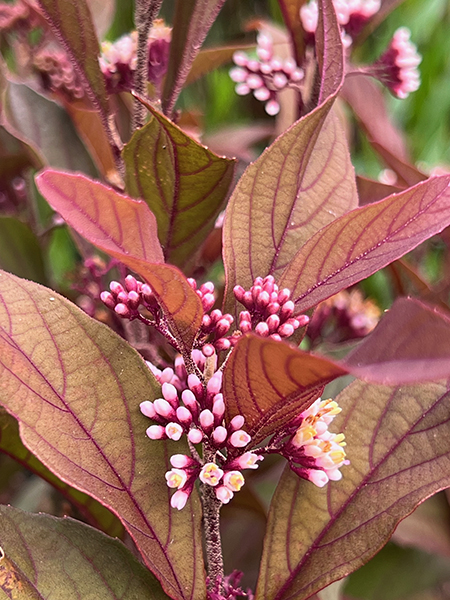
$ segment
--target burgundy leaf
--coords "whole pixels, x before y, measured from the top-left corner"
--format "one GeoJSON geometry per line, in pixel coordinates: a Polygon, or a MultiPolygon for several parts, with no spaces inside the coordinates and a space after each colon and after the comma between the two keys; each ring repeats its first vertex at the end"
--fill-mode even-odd
{"type": "Polygon", "coordinates": [[[100,51],[99,44],[89,8],[85,0],[78,0],[74,2],[70,0],[38,0],[39,5],[45,17],[49,23],[55,35],[70,57],[79,75],[83,81],[85,89],[90,99],[103,115],[107,115],[109,111],[105,84],[103,75],[100,69],[98,58],[100,51]]]}
{"type": "Polygon", "coordinates": [[[232,292],[234,285],[239,284],[248,289],[256,277],[271,274],[277,279],[301,247],[321,228],[357,206],[358,202],[353,169],[347,147],[344,133],[336,116],[329,112],[333,100],[331,99],[301,119],[271,145],[244,173],[234,191],[227,206],[224,228],[224,259],[227,282],[226,309],[232,312],[235,302],[232,292]]]}
{"type": "Polygon", "coordinates": [[[356,181],[359,199],[359,205],[361,206],[381,200],[395,193],[401,192],[403,188],[384,184],[378,181],[369,179],[361,176],[357,176],[356,181]]]}
{"type": "Polygon", "coordinates": [[[294,53],[297,64],[301,64],[304,57],[304,32],[300,18],[300,10],[303,5],[307,3],[307,0],[279,0],[280,9],[283,15],[283,19],[290,34],[294,49],[294,53]]]}
{"type": "Polygon", "coordinates": [[[49,483],[73,504],[77,507],[87,523],[103,531],[113,537],[123,537],[124,529],[119,519],[107,509],[104,505],[62,481],[51,472],[24,446],[20,438],[17,421],[0,406],[0,451],[6,454],[49,483]]]}
{"type": "Polygon", "coordinates": [[[391,196],[379,202],[358,208],[337,219],[318,232],[304,245],[284,271],[279,282],[280,287],[288,287],[296,304],[296,310],[299,314],[341,290],[372,274],[403,255],[433,235],[443,230],[450,222],[450,193],[449,189],[450,177],[445,176],[433,178],[399,194],[391,196]]]}
{"type": "Polygon", "coordinates": [[[36,177],[37,186],[52,207],[61,214],[68,224],[94,245],[117,258],[148,281],[164,312],[179,342],[189,351],[202,319],[202,308],[200,300],[183,275],[176,267],[162,264],[163,258],[162,250],[157,236],[156,221],[145,202],[131,199],[102,184],[91,180],[80,174],[71,174],[47,169],[36,177]]]}
{"type": "Polygon", "coordinates": [[[224,4],[225,0],[177,0],[175,10],[168,68],[162,98],[162,105],[164,113],[170,116],[172,112],[179,94],[187,78],[193,62],[199,51],[213,22],[224,4]]]}
{"type": "Polygon", "coordinates": [[[41,514],[32,514],[7,506],[0,506],[0,588],[3,598],[30,600],[49,600],[53,598],[96,598],[104,600],[168,600],[155,578],[139,562],[123,544],[78,521],[68,518],[61,519],[41,514]]]}
{"type": "Polygon", "coordinates": [[[440,383],[395,387],[380,386],[354,382],[336,398],[343,411],[333,424],[333,431],[345,431],[347,445],[346,450],[350,465],[342,468],[343,479],[320,489],[298,477],[287,467],[281,479],[271,505],[259,581],[256,593],[256,600],[304,600],[333,581],[340,579],[366,562],[386,543],[398,522],[410,513],[417,504],[435,492],[450,485],[449,463],[450,457],[450,422],[448,416],[450,393],[447,385],[440,383]]]}
{"type": "Polygon", "coordinates": [[[92,319],[66,299],[41,286],[0,272],[0,402],[18,420],[23,443],[44,466],[69,485],[88,494],[103,504],[119,517],[136,544],[146,565],[153,571],[169,595],[178,600],[204,599],[204,580],[200,526],[200,507],[195,494],[190,507],[182,513],[170,508],[170,492],[163,475],[169,467],[168,456],[180,450],[180,444],[150,441],[145,435],[147,420],[139,411],[140,402],[157,398],[160,394],[160,387],[139,355],[121,338],[104,325],[92,319]]]}
{"type": "Polygon", "coordinates": [[[429,307],[416,300],[401,298],[396,301],[371,334],[364,339],[362,343],[346,357],[344,363],[356,376],[360,371],[365,379],[382,381],[387,384],[409,383],[418,381],[437,380],[449,376],[450,366],[450,318],[437,310],[429,307]]]}
{"type": "Polygon", "coordinates": [[[252,437],[252,445],[256,445],[266,437],[279,430],[311,404],[322,392],[325,385],[333,379],[348,372],[345,369],[324,358],[305,353],[284,343],[247,334],[237,344],[227,363],[224,374],[224,394],[228,417],[231,418],[239,414],[245,416],[245,429],[252,437]]]}
{"type": "Polygon", "coordinates": [[[332,0],[319,0],[318,4],[319,10],[319,16],[315,40],[317,57],[319,66],[320,78],[320,88],[318,101],[319,105],[339,90],[343,83],[344,71],[344,53],[340,29],[332,0]]]}
{"type": "Polygon", "coordinates": [[[130,195],[144,199],[157,219],[158,227],[158,234],[167,261],[182,268],[191,263],[194,255],[212,229],[219,212],[228,194],[234,171],[234,160],[218,156],[188,135],[145,101],[141,100],[152,115],[147,124],[135,133],[124,149],[123,156],[126,167],[126,179],[127,190],[130,195]]]}

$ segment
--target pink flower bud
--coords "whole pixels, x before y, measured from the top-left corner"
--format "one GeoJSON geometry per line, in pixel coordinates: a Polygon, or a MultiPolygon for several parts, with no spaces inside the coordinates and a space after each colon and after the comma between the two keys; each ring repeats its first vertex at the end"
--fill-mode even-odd
{"type": "Polygon", "coordinates": [[[247,322],[251,323],[251,315],[249,311],[241,311],[241,312],[239,315],[239,320],[240,326],[243,322],[247,322]]]}
{"type": "Polygon", "coordinates": [[[175,416],[175,412],[171,404],[164,399],[156,399],[153,404],[156,411],[160,416],[167,418],[172,418],[175,416]]]}
{"type": "Polygon", "coordinates": [[[162,392],[164,399],[168,401],[175,409],[178,405],[178,394],[177,390],[174,385],[166,382],[162,384],[162,392]]]}
{"type": "Polygon", "coordinates": [[[179,423],[171,422],[166,425],[165,430],[167,437],[175,441],[178,441],[181,437],[183,433],[183,429],[181,425],[179,423]]]}
{"type": "Polygon", "coordinates": [[[309,324],[310,320],[309,316],[307,315],[298,315],[297,319],[299,324],[299,327],[303,327],[309,324]]]}
{"type": "Polygon", "coordinates": [[[125,291],[123,292],[119,292],[121,293],[117,294],[117,301],[119,302],[127,305],[128,303],[128,295],[125,291]]]}
{"type": "Polygon", "coordinates": [[[256,89],[262,86],[263,84],[263,80],[260,75],[259,75],[255,73],[253,74],[249,74],[246,81],[248,86],[252,89],[256,89]]]}
{"type": "Polygon", "coordinates": [[[143,415],[147,417],[152,419],[156,416],[156,412],[152,402],[150,401],[145,401],[140,403],[140,410],[143,415]]]}
{"type": "Polygon", "coordinates": [[[215,347],[211,344],[206,344],[202,347],[202,351],[205,357],[212,357],[215,352],[215,347]]]}
{"type": "Polygon", "coordinates": [[[215,443],[219,445],[223,443],[227,439],[228,433],[226,428],[222,426],[217,426],[214,430],[212,434],[212,438],[215,443]]]}
{"type": "Polygon", "coordinates": [[[188,438],[191,443],[196,444],[200,443],[202,441],[203,437],[203,432],[197,429],[193,428],[188,433],[188,438]]]}
{"type": "Polygon", "coordinates": [[[101,300],[109,309],[114,310],[116,303],[111,293],[106,291],[103,291],[100,295],[101,300]]]}
{"type": "Polygon", "coordinates": [[[255,302],[256,306],[260,309],[265,309],[269,303],[270,301],[270,296],[268,292],[263,290],[262,290],[258,296],[255,300],[255,302]]]}
{"type": "MultiPolygon", "coordinates": [[[[172,368],[166,367],[162,372],[159,380],[161,384],[168,383],[169,383],[173,380],[174,376],[174,372],[172,368]]],[[[164,391],[163,394],[164,396],[164,391]]]]}
{"type": "Polygon", "coordinates": [[[114,310],[120,317],[124,318],[128,318],[132,315],[129,309],[125,304],[121,303],[120,303],[115,306],[114,310]]]}
{"type": "Polygon", "coordinates": [[[270,338],[275,340],[276,341],[281,341],[282,338],[276,333],[269,335],[270,338]]]}
{"type": "Polygon", "coordinates": [[[278,302],[281,306],[282,305],[290,299],[291,293],[289,289],[287,288],[285,288],[279,292],[278,295],[278,302]]]}
{"type": "Polygon", "coordinates": [[[225,313],[224,315],[223,313],[223,318],[227,320],[230,325],[234,322],[234,320],[233,316],[227,313],[225,313]]]}
{"type": "Polygon", "coordinates": [[[270,99],[271,95],[271,93],[267,87],[263,86],[259,88],[254,90],[253,94],[256,99],[262,102],[264,102],[270,99]]]}
{"type": "Polygon", "coordinates": [[[278,302],[276,302],[272,301],[267,307],[266,310],[266,314],[270,315],[272,314],[276,314],[280,308],[280,306],[278,302]]]}
{"type": "Polygon", "coordinates": [[[273,314],[268,317],[266,321],[269,331],[270,334],[274,333],[278,328],[280,324],[280,319],[277,314],[273,314]]]}
{"type": "Polygon", "coordinates": [[[117,296],[120,293],[126,292],[125,291],[123,287],[120,283],[116,281],[112,281],[109,286],[112,293],[117,296]]]}
{"type": "Polygon", "coordinates": [[[252,294],[250,291],[246,291],[248,292],[245,292],[243,298],[241,302],[248,310],[253,310],[254,308],[254,304],[252,294]]]}
{"type": "Polygon", "coordinates": [[[196,279],[191,278],[187,278],[187,280],[192,289],[195,290],[197,289],[197,284],[195,280],[196,279]]]}
{"type": "Polygon", "coordinates": [[[148,427],[146,431],[146,435],[151,439],[154,440],[165,439],[166,437],[165,428],[159,425],[153,425],[149,427],[148,427]]]}
{"type": "Polygon", "coordinates": [[[248,61],[248,57],[245,53],[241,51],[238,51],[233,54],[233,62],[237,65],[241,67],[243,67],[247,65],[248,61]]]}
{"type": "Polygon", "coordinates": [[[190,388],[197,398],[202,398],[204,390],[201,382],[197,375],[191,373],[188,377],[187,381],[188,383],[188,387],[190,388]]]}
{"type": "Polygon", "coordinates": [[[245,422],[245,418],[241,415],[236,415],[230,422],[229,427],[230,431],[235,431],[241,429],[245,422]]]}
{"type": "Polygon", "coordinates": [[[143,284],[141,290],[143,298],[148,304],[151,304],[154,300],[154,299],[151,288],[148,284],[143,284]]]}
{"type": "Polygon", "coordinates": [[[204,431],[208,431],[208,430],[212,429],[213,424],[214,422],[214,418],[213,414],[210,410],[206,409],[200,413],[199,420],[200,424],[204,431]]]}
{"type": "Polygon", "coordinates": [[[266,322],[261,322],[256,325],[255,329],[255,333],[263,337],[267,337],[269,334],[269,328],[266,322]]]}
{"type": "Polygon", "coordinates": [[[232,491],[228,488],[225,486],[220,486],[216,488],[215,492],[216,496],[223,504],[227,504],[232,499],[234,495],[232,491]]]}
{"type": "Polygon", "coordinates": [[[282,89],[286,86],[288,82],[288,78],[287,77],[284,73],[280,72],[274,75],[273,80],[273,85],[278,89],[282,89]]]}
{"type": "Polygon", "coordinates": [[[128,304],[131,309],[136,310],[140,304],[141,299],[139,294],[135,291],[130,291],[128,294],[128,304]]]}
{"type": "Polygon", "coordinates": [[[284,324],[280,326],[278,330],[278,334],[282,337],[287,337],[291,336],[294,332],[295,331],[294,327],[290,324],[288,323],[284,323],[284,324]]]}
{"type": "Polygon", "coordinates": [[[230,328],[230,324],[227,319],[223,318],[221,318],[216,324],[215,330],[217,338],[218,337],[222,337],[228,332],[230,328]]]}
{"type": "Polygon", "coordinates": [[[213,283],[211,282],[205,282],[205,283],[201,285],[200,290],[202,293],[203,294],[209,293],[213,294],[215,289],[215,287],[213,283]]]}
{"type": "Polygon", "coordinates": [[[262,287],[259,285],[253,285],[251,288],[251,292],[252,298],[254,303],[256,303],[259,296],[262,291],[262,287]]]}
{"type": "Polygon", "coordinates": [[[128,275],[125,279],[125,286],[128,292],[132,291],[136,292],[138,291],[138,287],[137,280],[132,275],[128,275]]]}
{"type": "Polygon", "coordinates": [[[231,435],[229,440],[231,445],[234,447],[238,448],[245,447],[251,440],[251,436],[246,433],[245,431],[241,430],[237,430],[231,435]]]}
{"type": "Polygon", "coordinates": [[[318,487],[323,487],[328,483],[329,479],[328,475],[323,471],[321,470],[309,469],[307,472],[308,479],[318,487]]]}
{"type": "Polygon", "coordinates": [[[290,300],[288,300],[281,306],[280,315],[280,320],[283,322],[290,318],[292,315],[294,311],[295,307],[294,302],[290,300]]]}
{"type": "Polygon", "coordinates": [[[201,299],[202,304],[203,308],[204,311],[207,312],[212,308],[215,302],[215,298],[213,294],[207,293],[201,299]]]}
{"type": "Polygon", "coordinates": [[[192,416],[191,412],[185,407],[181,406],[176,409],[176,414],[178,421],[182,424],[189,426],[192,421],[192,416]]]}
{"type": "Polygon", "coordinates": [[[223,317],[222,312],[218,309],[214,309],[216,310],[211,311],[210,315],[213,323],[215,324],[223,317]]]}
{"type": "Polygon", "coordinates": [[[271,100],[267,102],[265,106],[265,110],[270,116],[274,116],[279,113],[280,109],[280,106],[276,100],[271,100]]]}
{"type": "Polygon", "coordinates": [[[202,327],[204,330],[208,330],[210,329],[212,325],[212,321],[209,315],[205,314],[202,319],[202,327]]]}
{"type": "Polygon", "coordinates": [[[212,411],[216,421],[220,422],[223,418],[225,411],[225,406],[222,393],[218,393],[214,398],[213,406],[212,411]]]}
{"type": "Polygon", "coordinates": [[[198,414],[199,406],[195,396],[192,391],[188,390],[184,390],[182,393],[182,400],[186,407],[187,406],[192,414],[198,414]]]}
{"type": "Polygon", "coordinates": [[[221,390],[222,384],[223,375],[222,371],[218,371],[214,373],[214,374],[210,379],[207,384],[207,392],[215,395],[216,394],[221,390]]]}
{"type": "Polygon", "coordinates": [[[242,300],[244,296],[245,292],[244,288],[242,286],[238,285],[237,285],[233,288],[233,292],[237,301],[242,303],[242,300]]]}
{"type": "Polygon", "coordinates": [[[195,462],[193,459],[186,455],[180,454],[175,454],[170,457],[170,462],[172,466],[179,469],[183,469],[190,466],[195,462]]]}
{"type": "Polygon", "coordinates": [[[171,504],[172,508],[177,508],[175,509],[181,510],[186,504],[189,497],[188,493],[182,490],[177,490],[173,495],[171,499],[171,504]]]}
{"type": "Polygon", "coordinates": [[[228,338],[219,338],[221,339],[215,341],[214,344],[215,347],[218,352],[223,351],[229,350],[232,344],[231,340],[228,338]]]}

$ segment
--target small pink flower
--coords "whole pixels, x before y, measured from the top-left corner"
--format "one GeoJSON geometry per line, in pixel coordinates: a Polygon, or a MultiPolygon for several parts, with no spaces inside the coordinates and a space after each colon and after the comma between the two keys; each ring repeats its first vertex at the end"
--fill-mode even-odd
{"type": "Polygon", "coordinates": [[[238,430],[233,433],[230,437],[230,443],[233,447],[238,448],[245,447],[251,440],[251,436],[246,433],[246,432],[242,430],[238,430]]]}
{"type": "Polygon", "coordinates": [[[175,468],[165,473],[165,477],[167,482],[168,487],[173,488],[182,488],[185,484],[187,480],[187,472],[181,469],[175,468]]]}
{"type": "Polygon", "coordinates": [[[233,492],[237,492],[241,489],[245,482],[243,475],[238,471],[229,471],[224,474],[223,481],[225,486],[233,492]]]}
{"type": "Polygon", "coordinates": [[[321,470],[309,469],[307,475],[308,475],[308,479],[318,487],[323,487],[328,483],[329,479],[328,475],[323,471],[321,470]]]}
{"type": "Polygon", "coordinates": [[[179,510],[183,509],[185,506],[189,497],[188,493],[182,490],[177,490],[173,495],[171,499],[171,506],[179,510]]]}
{"type": "Polygon", "coordinates": [[[173,440],[174,441],[178,441],[181,437],[183,433],[183,429],[180,424],[173,422],[171,422],[166,425],[165,430],[166,434],[168,438],[173,440]]]}
{"type": "Polygon", "coordinates": [[[224,504],[228,504],[231,499],[232,499],[234,495],[232,491],[227,487],[222,485],[223,486],[218,486],[215,490],[216,497],[224,504]]]}
{"type": "Polygon", "coordinates": [[[199,477],[201,481],[205,484],[212,486],[217,486],[224,473],[215,463],[210,462],[205,464],[201,470],[199,477]]]}
{"type": "Polygon", "coordinates": [[[200,443],[203,439],[203,432],[198,429],[192,428],[188,433],[188,438],[191,443],[196,444],[200,443]]]}
{"type": "Polygon", "coordinates": [[[235,460],[240,469],[257,469],[259,465],[258,466],[257,462],[263,460],[263,456],[255,454],[251,452],[247,452],[242,455],[235,460]]]}

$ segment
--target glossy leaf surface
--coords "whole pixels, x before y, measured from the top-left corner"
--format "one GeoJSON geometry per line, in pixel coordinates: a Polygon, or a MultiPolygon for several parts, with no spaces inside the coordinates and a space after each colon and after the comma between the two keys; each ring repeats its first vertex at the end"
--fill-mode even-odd
{"type": "Polygon", "coordinates": [[[175,9],[168,67],[162,98],[162,105],[165,114],[171,115],[177,99],[189,73],[191,66],[201,47],[211,26],[226,0],[177,0],[175,9]]]}
{"type": "Polygon", "coordinates": [[[92,160],[80,140],[70,119],[64,110],[57,104],[37,93],[26,85],[9,82],[5,91],[5,101],[2,110],[2,121],[7,130],[13,135],[32,147],[43,163],[58,168],[65,168],[73,170],[79,170],[93,176],[97,173],[92,160]]]}
{"type": "Polygon", "coordinates": [[[70,57],[79,75],[84,81],[88,94],[98,109],[102,111],[105,115],[108,114],[108,102],[104,78],[101,72],[98,60],[100,49],[94,26],[89,8],[85,0],[78,0],[74,2],[70,0],[37,0],[55,35],[70,57]]]}
{"type": "Polygon", "coordinates": [[[36,177],[36,181],[38,188],[53,208],[62,215],[68,224],[94,245],[117,258],[148,281],[179,340],[189,349],[199,326],[202,316],[202,308],[200,300],[180,271],[174,267],[162,264],[163,259],[162,250],[157,237],[155,218],[144,202],[131,199],[103,185],[80,175],[47,170],[36,177]]]}
{"type": "Polygon", "coordinates": [[[372,274],[414,248],[422,242],[443,229],[450,221],[450,178],[446,176],[433,178],[399,194],[391,196],[379,202],[356,209],[339,218],[319,231],[302,247],[281,276],[279,286],[290,288],[297,312],[302,312],[343,289],[372,274]]]}
{"type": "Polygon", "coordinates": [[[127,190],[130,195],[144,199],[156,217],[158,225],[158,233],[167,261],[178,266],[183,266],[189,261],[211,230],[227,195],[229,187],[232,181],[235,161],[218,156],[196,141],[146,103],[145,104],[153,115],[148,123],[136,132],[124,149],[123,155],[126,167],[126,180],[127,190]]]}
{"type": "Polygon", "coordinates": [[[441,382],[395,388],[354,382],[336,398],[344,412],[333,422],[332,431],[345,431],[347,444],[346,451],[351,464],[342,468],[343,478],[340,482],[333,482],[321,489],[299,478],[287,467],[272,501],[256,598],[268,600],[303,600],[329,583],[342,577],[367,562],[388,539],[398,522],[410,513],[417,504],[436,491],[450,485],[448,465],[450,454],[450,436],[448,414],[450,394],[447,386],[441,382]]]}
{"type": "Polygon", "coordinates": [[[271,274],[277,279],[298,251],[314,233],[340,216],[356,207],[358,203],[354,174],[346,144],[345,137],[337,118],[333,113],[326,117],[332,101],[327,103],[306,116],[280,137],[247,169],[237,185],[228,204],[224,226],[224,259],[227,278],[228,309],[233,305],[232,288],[238,283],[248,289],[252,284],[255,277],[271,274]]]}
{"type": "Polygon", "coordinates": [[[104,600],[163,600],[167,598],[155,578],[143,567],[123,544],[86,525],[69,518],[60,519],[42,514],[31,514],[11,507],[0,506],[0,543],[4,556],[0,563],[0,593],[2,598],[19,598],[34,600],[66,600],[70,598],[98,598],[104,600]]]}
{"type": "Polygon", "coordinates": [[[269,435],[280,429],[310,405],[322,392],[324,386],[333,379],[348,372],[344,369],[324,358],[302,352],[286,344],[248,334],[239,341],[229,359],[224,374],[224,394],[228,416],[232,417],[238,414],[245,416],[245,429],[252,437],[252,444],[256,444],[269,435]]]}
{"type": "Polygon", "coordinates": [[[120,518],[139,549],[146,564],[156,575],[169,595],[177,599],[204,598],[204,581],[200,535],[200,509],[195,494],[190,505],[184,512],[173,511],[169,505],[170,492],[164,480],[164,473],[168,466],[168,458],[173,452],[169,444],[149,441],[145,434],[148,420],[139,413],[139,402],[159,397],[159,387],[140,356],[122,339],[105,326],[92,319],[68,301],[50,290],[2,272],[0,276],[0,399],[5,408],[18,420],[23,443],[46,467],[67,484],[87,493],[106,506],[120,518]]]}
{"type": "Polygon", "coordinates": [[[48,482],[64,495],[67,499],[75,505],[89,524],[103,531],[113,537],[122,537],[124,531],[123,526],[117,517],[110,512],[106,507],[89,496],[71,487],[59,479],[42,464],[23,444],[20,438],[17,421],[0,406],[0,451],[6,454],[48,482]]]}

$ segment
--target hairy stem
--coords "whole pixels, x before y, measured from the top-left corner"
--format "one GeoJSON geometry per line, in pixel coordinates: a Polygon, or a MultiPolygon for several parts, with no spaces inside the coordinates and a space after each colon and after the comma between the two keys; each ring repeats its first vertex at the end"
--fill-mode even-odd
{"type": "Polygon", "coordinates": [[[216,498],[214,488],[204,484],[202,493],[203,515],[203,523],[205,538],[205,544],[207,571],[209,578],[209,588],[211,589],[217,581],[221,581],[224,575],[223,558],[222,554],[220,530],[220,512],[221,502],[216,498]]]}
{"type": "MultiPolygon", "coordinates": [[[[137,62],[134,80],[134,90],[138,96],[146,96],[146,90],[148,71],[148,42],[149,32],[153,21],[157,14],[162,3],[162,0],[136,0],[135,17],[135,23],[138,35],[137,50],[137,62]]],[[[134,101],[133,123],[132,125],[133,131],[143,126],[145,120],[146,108],[135,96],[134,101]]]]}

